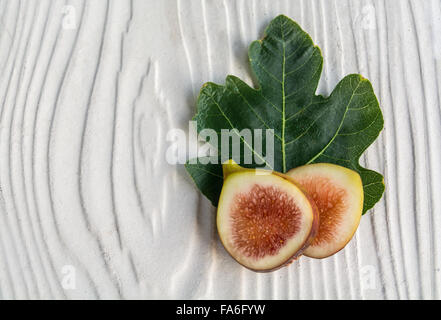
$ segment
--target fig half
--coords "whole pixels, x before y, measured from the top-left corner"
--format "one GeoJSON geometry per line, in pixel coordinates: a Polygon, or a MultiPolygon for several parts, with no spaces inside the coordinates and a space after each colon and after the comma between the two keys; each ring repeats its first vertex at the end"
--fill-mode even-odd
{"type": "Polygon", "coordinates": [[[314,204],[310,202],[301,189],[289,179],[265,170],[244,169],[233,163],[228,166],[224,166],[225,179],[219,202],[217,213],[217,227],[221,241],[228,252],[237,262],[254,271],[271,271],[283,266],[299,256],[311,242],[318,228],[318,212],[314,204]]]}
{"type": "Polygon", "coordinates": [[[291,170],[286,174],[295,180],[312,198],[318,208],[320,217],[318,234],[312,242],[310,246],[305,250],[304,255],[314,258],[324,258],[334,254],[344,248],[351,239],[358,227],[362,214],[364,193],[361,179],[358,173],[347,168],[332,164],[326,163],[320,163],[302,166],[291,170]]]}

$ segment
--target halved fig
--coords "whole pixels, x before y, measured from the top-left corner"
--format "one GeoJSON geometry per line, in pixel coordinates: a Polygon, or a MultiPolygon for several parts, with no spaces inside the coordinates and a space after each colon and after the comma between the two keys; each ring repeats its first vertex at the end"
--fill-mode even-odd
{"type": "Polygon", "coordinates": [[[318,228],[318,213],[315,205],[311,203],[301,189],[288,179],[268,171],[262,170],[244,169],[237,165],[236,170],[229,171],[226,175],[218,206],[217,217],[217,226],[220,238],[224,246],[233,258],[245,267],[255,271],[270,271],[278,268],[290,262],[301,254],[310,243],[318,228]]]}
{"type": "Polygon", "coordinates": [[[287,174],[295,180],[312,198],[318,208],[320,216],[318,233],[310,246],[305,250],[304,255],[314,258],[324,258],[334,254],[344,248],[346,244],[350,241],[358,227],[362,214],[364,193],[361,179],[358,173],[347,168],[332,164],[324,163],[307,165],[290,170],[287,174]]]}

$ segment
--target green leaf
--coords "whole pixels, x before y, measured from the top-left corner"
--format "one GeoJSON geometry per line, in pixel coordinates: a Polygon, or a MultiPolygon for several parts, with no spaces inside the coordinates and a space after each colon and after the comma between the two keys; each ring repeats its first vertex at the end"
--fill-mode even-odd
{"type": "Polygon", "coordinates": [[[223,182],[223,173],[221,165],[213,164],[209,162],[207,156],[203,159],[198,159],[199,161],[194,164],[187,163],[186,168],[189,173],[196,184],[202,193],[211,201],[214,206],[217,206],[218,201],[220,193],[222,188],[223,182]],[[206,163],[208,164],[201,164],[206,163]]]}
{"type": "MultiPolygon", "coordinates": [[[[301,165],[322,162],[333,163],[353,169],[361,175],[365,192],[364,213],[380,200],[384,191],[382,174],[360,167],[359,157],[378,136],[383,127],[383,117],[376,97],[369,81],[356,74],[349,75],[342,79],[328,98],[315,95],[322,69],[323,59],[319,48],[313,44],[312,39],[294,21],[282,15],[275,18],[266,29],[264,39],[252,42],[249,49],[250,63],[260,86],[257,90],[249,86],[237,77],[227,76],[225,86],[209,83],[203,85],[198,98],[196,119],[198,132],[206,128],[214,129],[218,134],[218,141],[222,141],[220,133],[222,129],[237,129],[237,133],[244,129],[274,129],[274,170],[284,172],[301,165]]],[[[207,165],[188,163],[186,167],[198,187],[211,201],[216,207],[223,181],[214,175],[222,176],[220,163],[207,165]]],[[[252,147],[241,140],[241,158],[248,147],[253,154],[258,155],[252,147]]],[[[257,167],[257,163],[253,162],[249,167],[257,167]]]]}

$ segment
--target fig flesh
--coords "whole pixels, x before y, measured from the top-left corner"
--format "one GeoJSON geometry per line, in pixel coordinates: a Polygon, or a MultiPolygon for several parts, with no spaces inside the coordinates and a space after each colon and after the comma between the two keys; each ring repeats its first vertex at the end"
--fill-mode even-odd
{"type": "Polygon", "coordinates": [[[314,258],[325,258],[343,249],[353,236],[358,227],[362,214],[364,193],[361,179],[358,173],[347,168],[332,164],[324,163],[306,165],[291,170],[286,174],[293,178],[312,198],[318,208],[320,216],[318,234],[312,242],[310,246],[305,250],[304,255],[314,258]]]}
{"type": "Polygon", "coordinates": [[[290,178],[268,171],[256,169],[244,169],[234,163],[230,163],[224,166],[225,179],[219,202],[217,214],[217,226],[221,242],[232,257],[242,265],[254,271],[271,271],[283,266],[300,256],[311,242],[318,229],[318,212],[315,206],[298,186],[290,178]]]}

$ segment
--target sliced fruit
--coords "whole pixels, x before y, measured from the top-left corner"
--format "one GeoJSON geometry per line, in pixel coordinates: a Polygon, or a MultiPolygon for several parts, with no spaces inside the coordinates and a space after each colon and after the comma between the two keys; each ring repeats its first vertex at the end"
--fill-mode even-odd
{"type": "Polygon", "coordinates": [[[315,205],[311,203],[301,189],[288,179],[268,171],[249,169],[245,169],[227,173],[219,201],[217,216],[217,226],[220,238],[224,246],[233,258],[245,267],[257,271],[270,271],[278,268],[290,262],[301,254],[310,243],[318,228],[318,212],[315,205]]]}
{"type": "Polygon", "coordinates": [[[347,168],[332,164],[323,163],[307,165],[290,170],[287,175],[293,178],[313,199],[319,211],[320,217],[318,233],[310,246],[305,250],[304,255],[314,258],[325,258],[343,249],[353,236],[358,227],[362,215],[363,203],[363,187],[361,179],[358,173],[347,168]]]}

